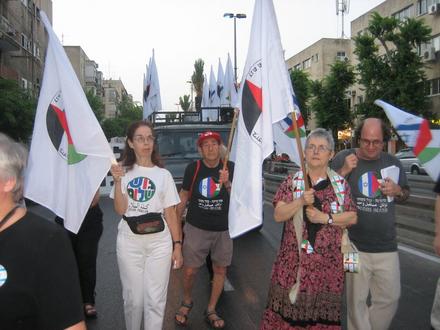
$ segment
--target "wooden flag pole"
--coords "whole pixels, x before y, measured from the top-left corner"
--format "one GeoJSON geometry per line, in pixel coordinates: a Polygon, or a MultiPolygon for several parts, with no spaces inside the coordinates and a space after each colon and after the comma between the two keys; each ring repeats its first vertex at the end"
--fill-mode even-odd
{"type": "Polygon", "coordinates": [[[292,119],[295,137],[295,141],[296,139],[298,153],[300,160],[301,165],[301,169],[303,173],[304,185],[305,190],[306,190],[310,189],[309,184],[309,180],[308,182],[306,168],[304,158],[304,153],[302,147],[301,140],[297,124],[296,112],[292,110],[292,119]]]}
{"type": "Polygon", "coordinates": [[[223,170],[226,170],[227,168],[227,163],[229,159],[229,156],[232,145],[233,140],[234,136],[239,109],[237,108],[235,108],[231,128],[228,139],[228,143],[225,157],[224,158],[223,170]]]}

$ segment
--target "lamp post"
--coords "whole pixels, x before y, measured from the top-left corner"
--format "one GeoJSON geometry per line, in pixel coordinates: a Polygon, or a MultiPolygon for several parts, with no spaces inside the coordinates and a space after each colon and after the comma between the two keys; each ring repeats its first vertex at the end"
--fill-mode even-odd
{"type": "Polygon", "coordinates": [[[222,16],[226,17],[235,19],[234,20],[234,69],[235,79],[235,83],[237,83],[237,60],[236,41],[236,20],[237,18],[241,19],[242,18],[246,18],[246,14],[239,13],[237,14],[230,13],[226,13],[222,16]]]}

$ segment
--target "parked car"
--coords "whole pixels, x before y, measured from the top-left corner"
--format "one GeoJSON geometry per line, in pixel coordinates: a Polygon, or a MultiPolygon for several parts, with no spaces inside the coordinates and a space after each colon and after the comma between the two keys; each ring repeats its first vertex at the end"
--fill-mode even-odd
{"type": "Polygon", "coordinates": [[[412,174],[426,174],[426,172],[424,168],[418,159],[413,152],[412,148],[404,148],[406,149],[402,149],[397,153],[395,155],[400,161],[405,172],[409,172],[412,174]]]}

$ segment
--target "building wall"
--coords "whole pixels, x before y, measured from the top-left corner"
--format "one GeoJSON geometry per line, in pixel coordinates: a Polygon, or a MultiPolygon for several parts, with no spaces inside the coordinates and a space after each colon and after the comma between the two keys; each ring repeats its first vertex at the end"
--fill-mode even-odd
{"type": "Polygon", "coordinates": [[[20,0],[12,1],[0,0],[0,77],[4,78],[17,80],[23,87],[32,91],[34,95],[38,95],[43,73],[45,52],[47,48],[47,38],[45,33],[43,24],[39,17],[40,10],[44,11],[51,22],[52,20],[52,0],[20,0]]]}
{"type": "Polygon", "coordinates": [[[123,96],[128,96],[127,92],[121,80],[114,80],[110,79],[108,80],[103,80],[103,98],[105,117],[108,118],[114,118],[117,114],[117,107],[123,96]]]}

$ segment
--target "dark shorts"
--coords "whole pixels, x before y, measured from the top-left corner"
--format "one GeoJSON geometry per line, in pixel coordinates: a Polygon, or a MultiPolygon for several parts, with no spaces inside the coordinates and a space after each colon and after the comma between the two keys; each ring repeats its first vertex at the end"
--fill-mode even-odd
{"type": "Polygon", "coordinates": [[[183,230],[184,232],[184,239],[183,250],[184,266],[193,268],[197,268],[203,265],[208,254],[211,252],[211,257],[213,264],[217,266],[226,267],[231,264],[233,249],[233,243],[228,231],[208,231],[197,228],[188,223],[186,223],[183,230]]]}

